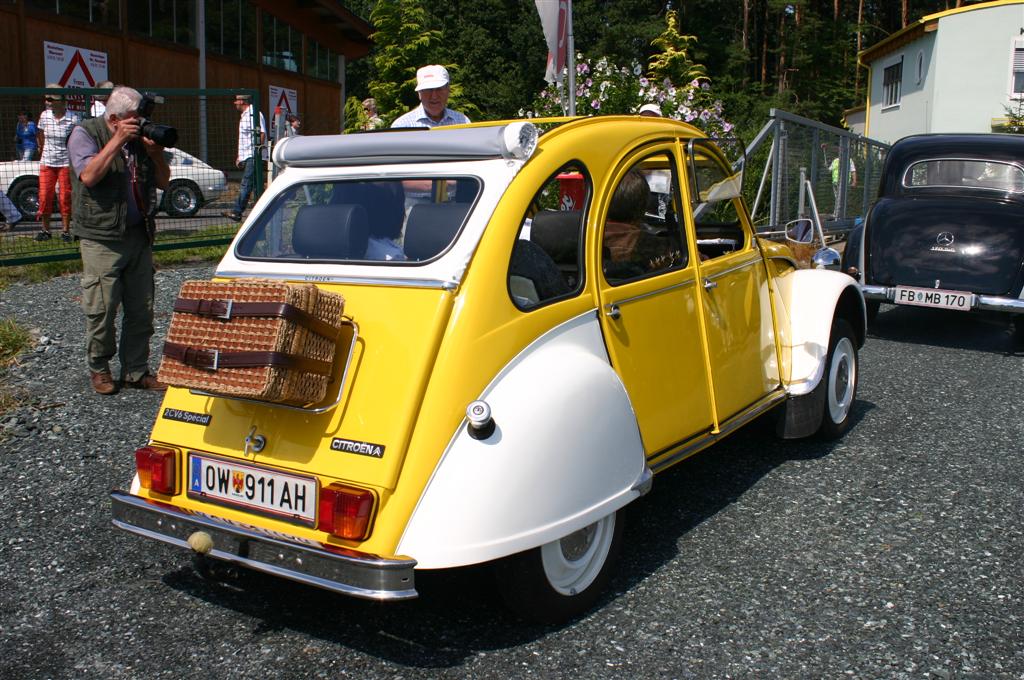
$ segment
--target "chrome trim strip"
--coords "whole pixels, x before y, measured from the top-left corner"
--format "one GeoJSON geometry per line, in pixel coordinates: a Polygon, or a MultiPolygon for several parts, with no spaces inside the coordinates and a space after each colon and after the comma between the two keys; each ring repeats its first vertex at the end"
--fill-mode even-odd
{"type": "Polygon", "coordinates": [[[669,447],[649,457],[648,462],[654,472],[658,473],[708,447],[730,434],[752,420],[784,401],[788,396],[783,388],[779,387],[774,391],[724,423],[718,433],[707,433],[699,435],[673,447],[669,447]]]}
{"type": "Polygon", "coordinates": [[[245,402],[263,406],[299,411],[304,413],[321,414],[333,409],[340,404],[345,385],[359,335],[359,327],[355,321],[346,317],[341,321],[353,327],[353,333],[343,371],[338,384],[337,391],[334,401],[327,405],[314,408],[307,406],[296,406],[268,401],[209,392],[202,390],[190,389],[189,392],[194,395],[245,402]]]}
{"type": "Polygon", "coordinates": [[[762,262],[760,255],[758,257],[734,266],[709,276],[707,275],[703,275],[704,279],[713,280],[720,277],[762,262]]]}
{"type": "MultiPolygon", "coordinates": [[[[1024,299],[1018,299],[1000,296],[991,296],[975,294],[968,291],[957,291],[973,297],[972,311],[981,310],[1014,313],[1024,313],[1024,299]]],[[[862,285],[861,289],[865,298],[883,301],[892,303],[895,298],[895,287],[872,285],[862,285]]]]}
{"type": "Polygon", "coordinates": [[[1016,299],[1004,297],[976,295],[978,309],[1007,312],[1024,313],[1024,299],[1016,299]]]}
{"type": "Polygon", "coordinates": [[[893,299],[894,295],[894,289],[891,289],[884,286],[880,286],[863,284],[860,288],[865,299],[875,299],[885,301],[893,299]]]}
{"type": "Polygon", "coordinates": [[[658,289],[620,300],[610,302],[604,306],[607,311],[613,306],[617,305],[619,306],[657,295],[672,290],[685,287],[694,284],[695,280],[693,279],[659,288],[658,289]]]}
{"type": "MultiPolygon", "coordinates": [[[[267,273],[259,272],[258,278],[289,280],[294,281],[299,280],[310,283],[339,283],[355,285],[370,285],[450,290],[454,290],[459,286],[456,282],[433,279],[412,279],[360,277],[354,276],[333,276],[317,274],[285,273],[267,273]]],[[[213,277],[222,278],[253,278],[258,276],[251,272],[229,271],[216,271],[213,277]]]]}
{"type": "Polygon", "coordinates": [[[210,517],[190,514],[172,506],[155,503],[115,489],[111,494],[113,525],[128,532],[190,550],[187,539],[195,531],[204,531],[212,537],[214,546],[207,556],[345,595],[380,601],[390,601],[411,599],[418,596],[414,583],[415,560],[408,558],[386,559],[371,555],[363,557],[337,553],[272,537],[210,517]]]}

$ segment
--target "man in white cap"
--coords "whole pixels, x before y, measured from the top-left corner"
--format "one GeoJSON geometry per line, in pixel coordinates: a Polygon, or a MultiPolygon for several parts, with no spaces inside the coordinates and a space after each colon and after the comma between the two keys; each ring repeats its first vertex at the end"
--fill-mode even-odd
{"type": "Polygon", "coordinates": [[[434,64],[422,67],[417,70],[417,85],[415,89],[421,102],[419,106],[396,119],[392,124],[391,128],[428,128],[469,123],[468,117],[461,113],[447,107],[450,90],[450,78],[447,69],[441,65],[434,64]]]}
{"type": "Polygon", "coordinates": [[[646,103],[640,107],[637,113],[641,116],[652,117],[662,117],[662,114],[660,106],[654,103],[646,103]]]}

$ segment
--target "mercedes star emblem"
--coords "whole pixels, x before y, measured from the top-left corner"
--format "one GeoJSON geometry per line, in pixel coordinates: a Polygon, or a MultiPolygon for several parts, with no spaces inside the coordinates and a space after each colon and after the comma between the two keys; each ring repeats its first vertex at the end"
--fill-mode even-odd
{"type": "Polygon", "coordinates": [[[954,236],[951,232],[940,232],[937,236],[936,241],[938,245],[943,246],[951,246],[954,242],[955,239],[954,236]]]}

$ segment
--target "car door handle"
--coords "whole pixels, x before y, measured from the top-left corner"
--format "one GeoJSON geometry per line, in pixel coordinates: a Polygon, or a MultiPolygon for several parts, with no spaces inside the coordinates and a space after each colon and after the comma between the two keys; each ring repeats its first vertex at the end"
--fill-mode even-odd
{"type": "Polygon", "coordinates": [[[610,318],[614,320],[618,320],[621,316],[621,312],[620,308],[618,304],[613,303],[608,305],[605,314],[610,318]]]}
{"type": "Polygon", "coordinates": [[[711,280],[705,277],[704,281],[703,286],[705,290],[710,290],[718,287],[717,282],[711,280]]]}

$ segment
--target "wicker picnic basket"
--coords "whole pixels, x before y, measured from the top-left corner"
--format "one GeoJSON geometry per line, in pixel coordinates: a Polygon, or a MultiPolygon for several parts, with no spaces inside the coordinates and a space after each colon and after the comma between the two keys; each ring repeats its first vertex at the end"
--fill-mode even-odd
{"type": "Polygon", "coordinates": [[[315,404],[325,398],[338,346],[344,301],[341,295],[323,291],[310,284],[293,284],[261,279],[246,279],[221,282],[192,280],[184,283],[175,304],[157,378],[166,384],[220,394],[294,405],[315,404]]]}

